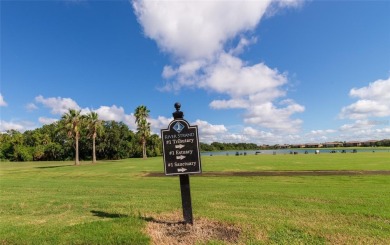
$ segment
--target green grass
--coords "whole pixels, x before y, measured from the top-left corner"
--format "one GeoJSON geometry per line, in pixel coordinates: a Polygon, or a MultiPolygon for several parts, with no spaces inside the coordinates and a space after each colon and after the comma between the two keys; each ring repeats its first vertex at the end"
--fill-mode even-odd
{"type": "MultiPolygon", "coordinates": [[[[147,221],[141,217],[156,217],[160,214],[181,212],[180,190],[178,177],[145,177],[145,172],[163,172],[162,158],[151,158],[146,160],[134,159],[101,162],[95,165],[85,162],[80,167],[73,166],[71,162],[38,162],[16,163],[4,162],[0,163],[0,244],[147,244],[151,241],[144,230],[147,221]]],[[[322,176],[302,176],[204,177],[197,175],[191,177],[191,189],[194,220],[200,217],[233,224],[242,228],[240,242],[246,244],[390,244],[390,175],[322,176]]],[[[202,157],[203,172],[241,171],[308,170],[390,170],[390,153],[378,153],[294,155],[220,156],[202,157]]]]}

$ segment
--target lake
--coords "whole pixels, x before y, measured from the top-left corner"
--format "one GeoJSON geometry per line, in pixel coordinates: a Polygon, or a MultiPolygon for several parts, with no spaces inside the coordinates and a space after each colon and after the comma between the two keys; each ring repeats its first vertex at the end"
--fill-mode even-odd
{"type": "Polygon", "coordinates": [[[348,148],[326,149],[288,149],[266,150],[242,150],[236,151],[238,150],[226,151],[201,152],[201,156],[227,155],[231,156],[240,155],[250,155],[273,154],[290,154],[296,152],[296,154],[315,154],[316,150],[318,150],[319,154],[324,153],[342,153],[343,149],[346,153],[353,153],[354,150],[356,150],[356,153],[363,152],[390,152],[390,149],[379,149],[367,147],[368,148],[348,148]],[[331,152],[334,151],[336,152],[331,152]]]}

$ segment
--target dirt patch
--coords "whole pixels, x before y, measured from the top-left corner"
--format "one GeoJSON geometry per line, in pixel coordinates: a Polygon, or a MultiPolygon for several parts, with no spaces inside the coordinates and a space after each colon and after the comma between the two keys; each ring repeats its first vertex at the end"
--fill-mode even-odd
{"type": "Polygon", "coordinates": [[[184,244],[188,245],[205,243],[209,241],[221,241],[227,244],[237,244],[241,230],[236,226],[202,218],[195,219],[193,225],[183,223],[181,215],[178,212],[170,215],[161,215],[155,218],[151,217],[143,217],[144,220],[148,221],[146,231],[151,238],[153,244],[165,245],[163,244],[175,245],[184,244]]]}
{"type": "MultiPolygon", "coordinates": [[[[390,175],[390,170],[330,170],[312,170],[294,171],[282,170],[280,171],[257,171],[247,172],[243,171],[235,172],[204,172],[200,175],[195,175],[201,177],[215,177],[238,176],[244,176],[242,177],[251,176],[323,176],[342,175],[346,176],[363,175],[390,175]]],[[[165,176],[164,173],[158,172],[149,172],[144,174],[145,177],[160,177],[165,176]]]]}

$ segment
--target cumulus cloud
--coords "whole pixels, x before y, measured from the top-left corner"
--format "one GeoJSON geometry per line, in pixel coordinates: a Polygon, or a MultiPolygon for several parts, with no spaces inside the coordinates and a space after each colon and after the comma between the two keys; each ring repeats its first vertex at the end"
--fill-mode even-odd
{"type": "Polygon", "coordinates": [[[277,132],[270,132],[262,130],[259,130],[252,127],[245,127],[242,132],[243,135],[247,138],[247,142],[256,143],[260,145],[261,144],[271,144],[269,145],[276,144],[290,144],[295,143],[301,141],[302,137],[298,134],[294,134],[292,133],[288,134],[282,133],[284,134],[280,134],[277,132]]]}
{"type": "Polygon", "coordinates": [[[309,131],[311,132],[307,135],[324,135],[334,133],[337,131],[333,129],[328,129],[326,130],[315,130],[309,131]]]}
{"type": "Polygon", "coordinates": [[[377,80],[365,87],[359,88],[355,88],[351,89],[349,95],[359,99],[358,101],[348,106],[342,108],[340,115],[341,118],[356,119],[366,119],[372,117],[385,117],[390,116],[390,77],[385,80],[377,80]]]}
{"type": "Polygon", "coordinates": [[[40,123],[45,125],[46,123],[46,125],[51,124],[59,120],[55,118],[39,117],[38,120],[40,123]]]}
{"type": "Polygon", "coordinates": [[[0,92],[0,107],[4,107],[8,105],[7,104],[5,100],[4,99],[4,98],[0,92]]]}
{"type": "Polygon", "coordinates": [[[115,105],[114,105],[110,107],[108,106],[102,106],[94,111],[97,113],[102,120],[110,121],[112,120],[117,121],[121,121],[123,120],[125,115],[124,108],[122,107],[118,107],[115,105]]]}
{"type": "Polygon", "coordinates": [[[0,121],[0,132],[2,132],[13,129],[16,130],[21,131],[25,128],[24,127],[22,124],[18,123],[9,122],[1,120],[0,121]]]}
{"type": "Polygon", "coordinates": [[[304,107],[294,102],[284,107],[276,102],[286,95],[286,89],[282,87],[288,83],[287,73],[281,73],[277,69],[268,67],[264,62],[250,65],[238,57],[246,47],[256,42],[258,38],[250,34],[256,28],[267,11],[276,11],[281,8],[298,6],[303,2],[298,0],[272,1],[200,1],[195,4],[189,1],[147,1],[139,0],[133,2],[133,8],[146,36],[156,41],[161,50],[175,57],[175,63],[164,67],[162,75],[167,81],[162,90],[177,91],[183,88],[195,88],[202,89],[227,96],[225,100],[215,100],[210,102],[210,107],[214,109],[234,109],[239,108],[247,111],[244,122],[254,124],[272,129],[294,131],[301,125],[301,120],[293,120],[289,117],[295,113],[304,111],[304,107]],[[268,118],[262,117],[261,109],[266,109],[268,118]]]}
{"type": "Polygon", "coordinates": [[[280,134],[276,132],[272,132],[261,130],[251,127],[245,127],[243,128],[239,127],[235,129],[231,128],[228,128],[224,125],[215,125],[203,120],[197,120],[191,124],[194,125],[198,125],[200,141],[206,143],[219,142],[232,143],[243,142],[261,144],[293,143],[301,139],[301,136],[296,134],[280,134]]]}
{"type": "Polygon", "coordinates": [[[115,120],[113,121],[123,122],[127,125],[128,125],[131,130],[135,130],[136,129],[135,118],[133,114],[126,114],[124,108],[120,106],[120,107],[114,105],[110,106],[101,106],[97,109],[92,111],[98,113],[100,119],[103,120],[108,121],[115,120]]]}
{"type": "Polygon", "coordinates": [[[376,140],[387,139],[390,134],[390,127],[377,128],[373,127],[361,127],[353,125],[343,125],[342,129],[340,129],[340,132],[339,137],[344,141],[358,140],[359,141],[372,140],[376,140]]]}
{"type": "MultiPolygon", "coordinates": [[[[41,94],[35,98],[36,103],[39,103],[50,109],[52,114],[58,115],[62,115],[70,109],[80,110],[81,115],[87,114],[91,111],[97,112],[101,120],[109,121],[114,120],[119,122],[123,122],[128,125],[131,130],[136,130],[135,117],[131,114],[126,114],[123,107],[114,105],[110,106],[101,106],[97,109],[92,110],[86,107],[82,109],[77,103],[77,102],[70,98],[54,97],[44,98],[41,94]]],[[[58,119],[56,119],[41,117],[38,121],[43,124],[48,124],[53,122],[58,119]]],[[[37,107],[33,102],[27,105],[27,109],[36,109],[37,107]]]]}
{"type": "Polygon", "coordinates": [[[279,92],[275,96],[279,96],[284,93],[277,90],[281,85],[285,84],[287,79],[284,75],[278,73],[278,71],[267,67],[263,62],[252,66],[245,66],[243,61],[236,57],[223,53],[216,64],[209,67],[207,71],[206,77],[199,86],[221,93],[225,93],[229,95],[233,98],[248,96],[250,95],[254,97],[259,94],[263,96],[257,96],[260,100],[264,95],[263,101],[267,101],[276,98],[267,96],[267,92],[275,90],[279,92]]]}
{"type": "Polygon", "coordinates": [[[234,37],[239,33],[255,28],[264,14],[271,1],[270,0],[258,1],[200,1],[195,3],[190,1],[133,1],[133,6],[139,22],[143,26],[145,35],[150,38],[156,41],[159,46],[162,50],[182,59],[189,60],[211,58],[214,54],[223,50],[223,46],[226,41],[234,37]]]}
{"type": "Polygon", "coordinates": [[[299,130],[303,120],[297,119],[290,119],[290,116],[295,113],[304,111],[304,107],[296,103],[289,99],[287,106],[280,108],[275,107],[271,102],[269,102],[250,107],[246,116],[245,117],[244,121],[251,124],[257,124],[267,128],[270,128],[278,132],[297,133],[299,130]]]}
{"type": "Polygon", "coordinates": [[[148,121],[151,125],[151,129],[154,133],[159,135],[161,129],[165,129],[173,119],[173,117],[169,118],[163,116],[159,116],[156,118],[149,118],[147,119],[148,121]]]}
{"type": "Polygon", "coordinates": [[[199,129],[199,134],[209,135],[212,134],[219,134],[226,133],[227,131],[226,127],[223,125],[213,125],[207,122],[208,121],[199,120],[199,119],[194,122],[195,125],[198,125],[199,129]]]}
{"type": "Polygon", "coordinates": [[[218,125],[214,125],[206,121],[197,119],[194,123],[191,124],[196,125],[198,125],[200,141],[205,143],[220,142],[247,142],[248,138],[244,135],[241,133],[235,133],[229,132],[229,131],[225,126],[220,124],[218,125]]]}
{"type": "Polygon", "coordinates": [[[80,110],[80,108],[76,102],[72,99],[70,98],[66,98],[56,97],[58,98],[53,97],[49,98],[45,98],[41,95],[40,95],[35,98],[35,102],[43,104],[46,108],[47,107],[51,109],[51,113],[57,115],[61,115],[65,113],[70,109],[75,109],[80,110]]]}
{"type": "Polygon", "coordinates": [[[332,129],[328,129],[322,130],[324,129],[320,129],[316,130],[312,130],[309,132],[303,135],[303,141],[293,143],[323,143],[329,141],[331,141],[331,139],[335,140],[335,136],[337,135],[337,130],[332,129]]]}
{"type": "Polygon", "coordinates": [[[8,121],[0,120],[0,132],[4,132],[8,130],[16,130],[22,132],[26,130],[28,130],[36,128],[36,126],[34,123],[27,121],[8,121]]]}

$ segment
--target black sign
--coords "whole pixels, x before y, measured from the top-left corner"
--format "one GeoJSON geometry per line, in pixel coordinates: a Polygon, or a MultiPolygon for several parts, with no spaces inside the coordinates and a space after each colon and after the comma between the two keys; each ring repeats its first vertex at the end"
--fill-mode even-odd
{"type": "Polygon", "coordinates": [[[186,120],[182,119],[174,119],[169,125],[167,129],[161,129],[161,136],[163,143],[163,149],[164,165],[165,175],[171,175],[190,174],[201,173],[201,163],[199,147],[198,130],[197,126],[190,126],[186,120]]]}

